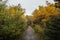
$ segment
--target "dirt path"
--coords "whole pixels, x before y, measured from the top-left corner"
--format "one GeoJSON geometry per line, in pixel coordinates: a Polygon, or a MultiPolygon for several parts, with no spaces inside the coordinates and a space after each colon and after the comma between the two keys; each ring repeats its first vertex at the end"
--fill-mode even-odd
{"type": "Polygon", "coordinates": [[[37,38],[35,34],[34,35],[34,31],[30,25],[26,31],[25,35],[24,36],[24,40],[37,40],[37,38]]]}

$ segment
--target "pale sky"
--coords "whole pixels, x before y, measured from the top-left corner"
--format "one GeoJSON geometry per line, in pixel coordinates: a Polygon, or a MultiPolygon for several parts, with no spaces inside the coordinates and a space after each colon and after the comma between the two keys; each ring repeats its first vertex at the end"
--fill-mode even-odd
{"type": "MultiPolygon", "coordinates": [[[[20,3],[22,8],[26,9],[25,10],[25,15],[31,15],[34,10],[38,8],[38,6],[43,5],[45,6],[46,4],[46,0],[8,0],[7,4],[8,6],[17,5],[20,3]]],[[[54,1],[53,0],[49,0],[50,3],[54,3],[54,1]]]]}

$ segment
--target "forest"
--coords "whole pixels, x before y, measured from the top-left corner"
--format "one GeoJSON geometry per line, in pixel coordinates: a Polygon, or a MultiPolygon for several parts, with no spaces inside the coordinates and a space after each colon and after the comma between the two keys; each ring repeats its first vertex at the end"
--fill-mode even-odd
{"type": "MultiPolygon", "coordinates": [[[[36,8],[32,14],[32,16],[25,15],[27,16],[24,15],[25,11],[25,9],[23,9],[20,5],[19,7],[20,4],[17,5],[19,6],[15,6],[7,7],[6,2],[8,1],[5,1],[5,3],[0,3],[0,40],[24,40],[24,37],[23,39],[25,32],[26,34],[26,30],[27,30],[29,26],[34,30],[34,33],[37,37],[38,35],[37,40],[60,40],[60,1],[58,0],[55,0],[55,3],[57,1],[57,3],[53,4],[47,3],[47,6],[39,6],[37,10],[36,8]]],[[[28,39],[31,40],[33,39],[28,39]]]]}

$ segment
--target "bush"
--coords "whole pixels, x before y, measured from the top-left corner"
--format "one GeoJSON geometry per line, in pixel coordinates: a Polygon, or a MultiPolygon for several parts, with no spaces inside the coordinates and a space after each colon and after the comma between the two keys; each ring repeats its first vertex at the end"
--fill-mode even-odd
{"type": "Polygon", "coordinates": [[[44,32],[43,28],[39,25],[35,25],[34,30],[37,36],[38,36],[38,40],[44,40],[44,32]]]}
{"type": "Polygon", "coordinates": [[[45,34],[47,38],[47,40],[60,40],[60,16],[51,16],[50,18],[46,23],[46,27],[45,34]]]}
{"type": "Polygon", "coordinates": [[[12,7],[12,9],[10,8],[9,9],[5,9],[0,11],[0,40],[22,40],[23,33],[25,32],[26,26],[28,25],[26,24],[25,20],[23,18],[21,18],[21,13],[23,15],[23,13],[22,13],[23,10],[21,8],[18,8],[18,7],[12,7]],[[14,9],[14,12],[11,13],[15,14],[12,16],[10,11],[14,9]],[[15,11],[15,10],[18,10],[18,11],[15,11]],[[11,9],[11,10],[10,9],[11,9]],[[2,12],[1,12],[2,11],[2,12]]]}

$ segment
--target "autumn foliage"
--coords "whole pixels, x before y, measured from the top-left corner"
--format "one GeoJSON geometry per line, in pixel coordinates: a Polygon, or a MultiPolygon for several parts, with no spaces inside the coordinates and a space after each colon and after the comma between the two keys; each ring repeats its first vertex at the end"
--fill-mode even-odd
{"type": "MultiPolygon", "coordinates": [[[[46,6],[39,6],[39,8],[34,10],[34,13],[33,11],[32,16],[26,16],[24,15],[25,11],[22,7],[21,9],[21,6],[17,5],[19,6],[14,6],[8,7],[4,4],[0,4],[0,40],[23,40],[24,35],[26,31],[29,26],[32,27],[37,37],[38,36],[37,38],[39,39],[37,40],[60,40],[60,6],[55,4],[49,4],[46,6]],[[56,8],[56,6],[57,6],[57,7],[56,8]]],[[[57,3],[60,4],[60,2],[57,3]]]]}
{"type": "Polygon", "coordinates": [[[5,7],[7,6],[2,4],[0,7],[0,40],[22,40],[22,36],[26,29],[27,25],[25,18],[23,18],[24,16],[24,9],[20,8],[22,7],[17,6],[9,7],[11,8],[5,7]]]}
{"type": "MultiPolygon", "coordinates": [[[[45,36],[45,39],[44,40],[46,39],[46,40],[59,40],[60,38],[59,37],[60,37],[60,34],[59,33],[60,33],[59,29],[60,29],[60,21],[59,20],[60,20],[60,9],[55,7],[54,5],[50,4],[44,7],[43,6],[39,6],[40,7],[33,12],[33,22],[35,25],[39,25],[41,27],[40,29],[42,28],[43,32],[42,32],[42,35],[44,35],[45,36]]],[[[35,30],[37,30],[38,33],[39,33],[39,30],[37,29],[38,27],[36,26],[35,30]]],[[[41,32],[40,32],[41,33],[41,32]]],[[[41,35],[41,34],[40,34],[41,35]]],[[[44,37],[43,38],[44,38],[44,37]]],[[[42,39],[41,40],[42,40],[42,39]]]]}

